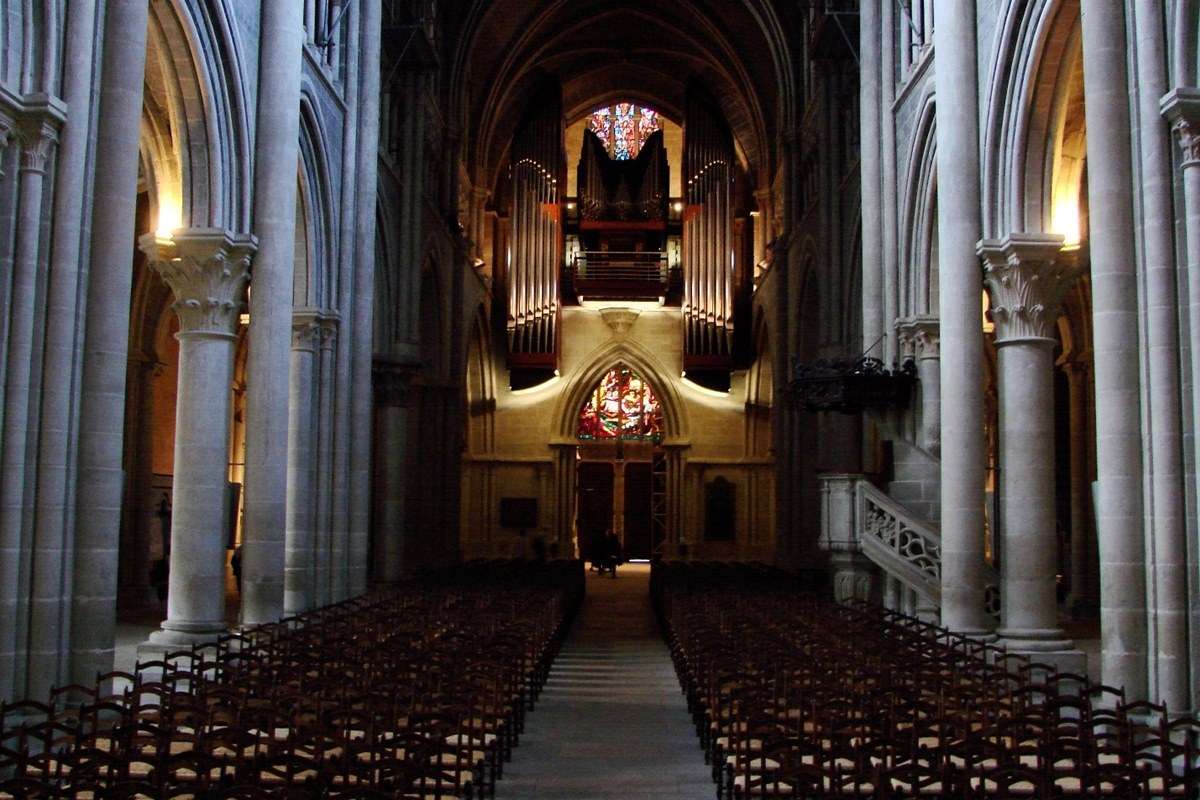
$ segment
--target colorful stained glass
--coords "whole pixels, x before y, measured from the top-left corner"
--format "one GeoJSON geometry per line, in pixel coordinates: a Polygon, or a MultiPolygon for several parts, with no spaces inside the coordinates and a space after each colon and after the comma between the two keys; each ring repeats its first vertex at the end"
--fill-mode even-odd
{"type": "Polygon", "coordinates": [[[595,440],[616,439],[657,441],[661,439],[663,424],[661,409],[652,389],[643,379],[627,367],[616,367],[603,377],[581,410],[576,435],[581,439],[595,440]]]}
{"type": "Polygon", "coordinates": [[[599,137],[611,158],[618,160],[628,160],[636,158],[647,138],[662,127],[659,116],[655,110],[630,103],[617,103],[617,104],[596,109],[590,116],[588,128],[599,137]]]}

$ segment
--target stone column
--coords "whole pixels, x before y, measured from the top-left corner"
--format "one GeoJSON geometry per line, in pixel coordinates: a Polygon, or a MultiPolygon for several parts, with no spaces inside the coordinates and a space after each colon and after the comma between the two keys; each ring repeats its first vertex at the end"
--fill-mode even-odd
{"type": "Polygon", "coordinates": [[[172,306],[179,318],[179,355],[167,619],[143,647],[148,653],[211,640],[226,629],[225,602],[226,499],[233,363],[237,328],[255,245],[253,237],[215,229],[181,229],[170,239],[161,239],[146,233],[139,241],[152,267],[170,287],[176,299],[172,306]]]}
{"type": "Polygon", "coordinates": [[[299,309],[293,312],[293,332],[289,381],[287,516],[285,551],[285,581],[284,612],[290,616],[314,608],[313,551],[314,547],[316,455],[313,412],[314,399],[317,389],[316,342],[319,337],[318,312],[314,309],[299,309]]]}
{"type": "Polygon", "coordinates": [[[417,369],[417,365],[376,359],[374,366],[374,400],[379,422],[379,451],[376,456],[380,463],[379,482],[376,488],[382,495],[379,505],[381,517],[376,523],[376,534],[382,539],[380,550],[382,557],[377,576],[380,581],[393,582],[403,577],[405,566],[406,509],[407,499],[406,473],[409,455],[408,439],[409,413],[409,384],[417,369]]]}
{"type": "Polygon", "coordinates": [[[860,4],[859,26],[860,30],[860,147],[862,258],[861,270],[862,292],[862,352],[879,357],[884,355],[882,339],[883,335],[884,293],[882,235],[882,206],[880,154],[881,78],[881,6],[891,0],[864,0],[860,4]]]}
{"type": "MultiPolygon", "coordinates": [[[[358,182],[353,265],[355,269],[352,314],[350,437],[349,528],[347,546],[347,573],[344,588],[338,597],[359,595],[366,590],[369,535],[371,477],[373,320],[375,276],[378,150],[381,66],[381,3],[361,3],[360,40],[359,132],[357,162],[358,182]]],[[[417,260],[406,265],[418,273],[417,260]]],[[[442,443],[454,449],[458,458],[456,443],[442,443]]]]}
{"type": "Polygon", "coordinates": [[[32,482],[26,471],[29,418],[35,330],[35,300],[38,294],[38,266],[42,237],[42,196],[48,159],[56,143],[58,128],[65,116],[60,104],[43,95],[32,98],[34,107],[23,110],[12,132],[20,148],[15,229],[4,384],[2,437],[0,445],[0,580],[6,587],[0,598],[0,697],[25,697],[25,661],[15,656],[29,646],[27,603],[33,553],[25,539],[27,488],[32,482]]]}
{"type": "Polygon", "coordinates": [[[85,189],[90,179],[88,153],[95,120],[91,99],[93,94],[97,14],[92,4],[68,4],[63,53],[62,93],[69,115],[63,127],[56,160],[49,269],[46,294],[46,331],[44,336],[36,483],[38,488],[35,523],[34,605],[31,617],[30,677],[27,694],[31,697],[45,697],[50,687],[71,682],[69,642],[72,594],[72,525],[74,514],[75,465],[78,456],[76,428],[80,358],[79,316],[82,311],[80,286],[85,267],[81,260],[84,209],[88,200],[85,189]]]}
{"type": "Polygon", "coordinates": [[[1137,256],[1134,245],[1132,160],[1125,16],[1103,3],[1081,3],[1085,109],[1087,129],[1091,275],[1092,279],[1097,448],[1099,495],[1097,517],[1101,572],[1102,683],[1124,687],[1131,697],[1145,697],[1147,690],[1147,635],[1142,446],[1137,256]]]}
{"type": "MultiPolygon", "coordinates": [[[[1186,299],[1187,311],[1187,329],[1191,334],[1189,353],[1191,380],[1191,414],[1194,426],[1200,421],[1200,297],[1200,89],[1189,87],[1172,90],[1162,98],[1161,109],[1170,122],[1180,149],[1183,178],[1183,212],[1185,219],[1185,249],[1188,295],[1186,299]]],[[[1186,552],[1180,543],[1172,542],[1173,547],[1167,552],[1156,553],[1160,577],[1170,588],[1171,607],[1160,622],[1167,622],[1173,635],[1171,660],[1177,665],[1172,686],[1175,690],[1166,692],[1160,687],[1160,697],[1169,702],[1171,708],[1185,708],[1190,704],[1180,698],[1186,696],[1187,674],[1186,663],[1187,625],[1186,552]]],[[[1200,436],[1192,435],[1194,481],[1200,482],[1200,436]]],[[[1168,550],[1160,545],[1156,538],[1156,548],[1168,550]]],[[[1163,644],[1160,640],[1160,662],[1163,644]]],[[[1199,484],[1192,491],[1200,490],[1199,484]]]]}
{"type": "Polygon", "coordinates": [[[1070,414],[1070,477],[1071,481],[1070,584],[1067,606],[1078,619],[1096,612],[1095,588],[1092,581],[1090,532],[1088,524],[1091,491],[1088,468],[1087,389],[1088,365],[1081,361],[1070,361],[1062,365],[1067,377],[1070,414]]]}
{"type": "Polygon", "coordinates": [[[919,433],[919,446],[935,457],[939,457],[941,448],[941,409],[939,324],[935,317],[923,315],[904,319],[898,322],[897,327],[902,335],[910,342],[917,367],[917,374],[921,390],[921,425],[919,433]]]}
{"type": "Polygon", "coordinates": [[[1002,627],[997,631],[1012,652],[1036,653],[1039,659],[1081,658],[1071,642],[1058,624],[1056,590],[1057,558],[1055,489],[1055,429],[1053,367],[1056,322],[1061,312],[1062,297],[1078,275],[1072,256],[1062,252],[1062,236],[1039,234],[1013,234],[1002,241],[984,240],[979,246],[990,296],[996,335],[1000,415],[1001,513],[1004,557],[1001,584],[1002,627]]]}
{"type": "Polygon", "coordinates": [[[111,670],[115,635],[116,578],[123,475],[122,467],[125,378],[128,341],[137,180],[149,3],[106,3],[102,73],[93,159],[96,167],[92,200],[90,265],[88,274],[81,381],[80,385],[77,508],[85,511],[76,518],[71,634],[73,681],[90,686],[97,672],[111,670]]]}
{"type": "Polygon", "coordinates": [[[334,494],[335,436],[335,393],[339,391],[338,377],[335,373],[340,319],[335,315],[327,314],[320,317],[320,375],[317,425],[319,430],[317,489],[317,516],[314,539],[313,568],[315,585],[314,600],[317,608],[331,603],[331,553],[333,536],[341,529],[336,521],[334,494]]]}
{"type": "Polygon", "coordinates": [[[977,98],[976,17],[974,0],[936,0],[934,42],[937,55],[934,63],[938,94],[937,155],[938,183],[938,207],[947,213],[938,214],[939,310],[941,341],[942,426],[941,493],[942,575],[942,624],[959,633],[984,634],[992,627],[985,611],[984,507],[985,461],[983,410],[983,362],[984,344],[981,317],[982,282],[975,249],[981,236],[979,143],[977,98]]]}
{"type": "Polygon", "coordinates": [[[301,61],[303,42],[303,22],[301,0],[264,0],[261,7],[259,76],[255,150],[254,229],[259,241],[250,296],[249,350],[247,364],[245,488],[242,583],[242,623],[250,625],[275,621],[283,614],[284,594],[289,380],[296,193],[297,187],[301,61]]]}

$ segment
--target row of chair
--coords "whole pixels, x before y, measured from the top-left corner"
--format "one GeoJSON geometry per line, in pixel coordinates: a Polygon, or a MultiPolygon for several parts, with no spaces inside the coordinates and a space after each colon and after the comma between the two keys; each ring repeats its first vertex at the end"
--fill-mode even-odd
{"type": "Polygon", "coordinates": [[[134,672],[100,674],[94,686],[58,687],[47,700],[4,703],[0,714],[0,797],[369,797],[375,795],[426,800],[492,796],[582,595],[581,563],[478,562],[411,580],[383,591],[267,625],[223,636],[216,642],[139,663],[134,672]]]}
{"type": "Polygon", "coordinates": [[[762,565],[656,564],[651,582],[654,599],[720,798],[801,797],[1013,797],[1102,796],[1126,798],[1200,797],[1199,724],[1193,717],[1172,717],[1163,706],[1127,701],[1121,689],[1100,685],[914,618],[864,603],[837,605],[799,587],[795,576],[762,565]]]}

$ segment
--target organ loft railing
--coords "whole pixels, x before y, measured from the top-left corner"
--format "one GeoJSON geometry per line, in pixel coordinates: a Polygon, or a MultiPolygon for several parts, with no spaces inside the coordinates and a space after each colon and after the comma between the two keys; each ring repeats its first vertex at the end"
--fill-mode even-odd
{"type": "Polygon", "coordinates": [[[689,90],[684,127],[685,149],[684,155],[685,207],[683,218],[683,247],[684,285],[682,309],[685,326],[685,368],[723,369],[729,367],[732,362],[734,322],[734,280],[735,258],[733,200],[735,167],[732,135],[720,114],[706,101],[689,90]]]}
{"type": "Polygon", "coordinates": [[[563,141],[561,89],[555,84],[548,84],[539,94],[513,140],[511,170],[512,194],[512,229],[510,263],[507,278],[508,315],[507,324],[510,366],[517,368],[553,369],[557,363],[559,301],[559,276],[564,248],[561,197],[565,164],[563,141]]]}

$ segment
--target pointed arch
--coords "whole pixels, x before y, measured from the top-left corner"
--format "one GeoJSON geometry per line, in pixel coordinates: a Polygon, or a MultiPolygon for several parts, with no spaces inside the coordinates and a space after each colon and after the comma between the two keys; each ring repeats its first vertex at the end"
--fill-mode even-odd
{"type": "Polygon", "coordinates": [[[907,163],[901,214],[902,240],[900,244],[899,307],[896,314],[900,317],[937,312],[937,265],[935,257],[937,233],[936,100],[933,92],[927,92],[922,100],[907,163]]]}
{"type": "Polygon", "coordinates": [[[1079,0],[1029,0],[1012,4],[998,29],[984,130],[985,134],[982,195],[985,199],[983,219],[984,238],[1000,238],[1012,232],[1038,232],[1051,230],[1052,173],[1055,165],[1055,137],[1061,122],[1064,82],[1070,80],[1069,73],[1079,50],[1079,0]]]}
{"type": "Polygon", "coordinates": [[[335,208],[333,185],[330,175],[327,140],[312,98],[306,86],[301,95],[300,116],[300,202],[297,207],[303,209],[308,252],[307,276],[295,275],[296,287],[305,289],[304,293],[294,293],[294,304],[320,308],[334,308],[338,294],[334,281],[337,273],[332,261],[332,254],[336,248],[336,228],[328,210],[335,208]]]}
{"type": "Polygon", "coordinates": [[[653,352],[635,341],[618,340],[599,346],[584,359],[585,367],[579,370],[560,394],[554,412],[551,444],[576,444],[576,428],[579,412],[599,381],[614,367],[623,365],[634,371],[650,386],[658,400],[663,413],[664,444],[690,444],[691,428],[686,406],[665,366],[653,352]]]}

